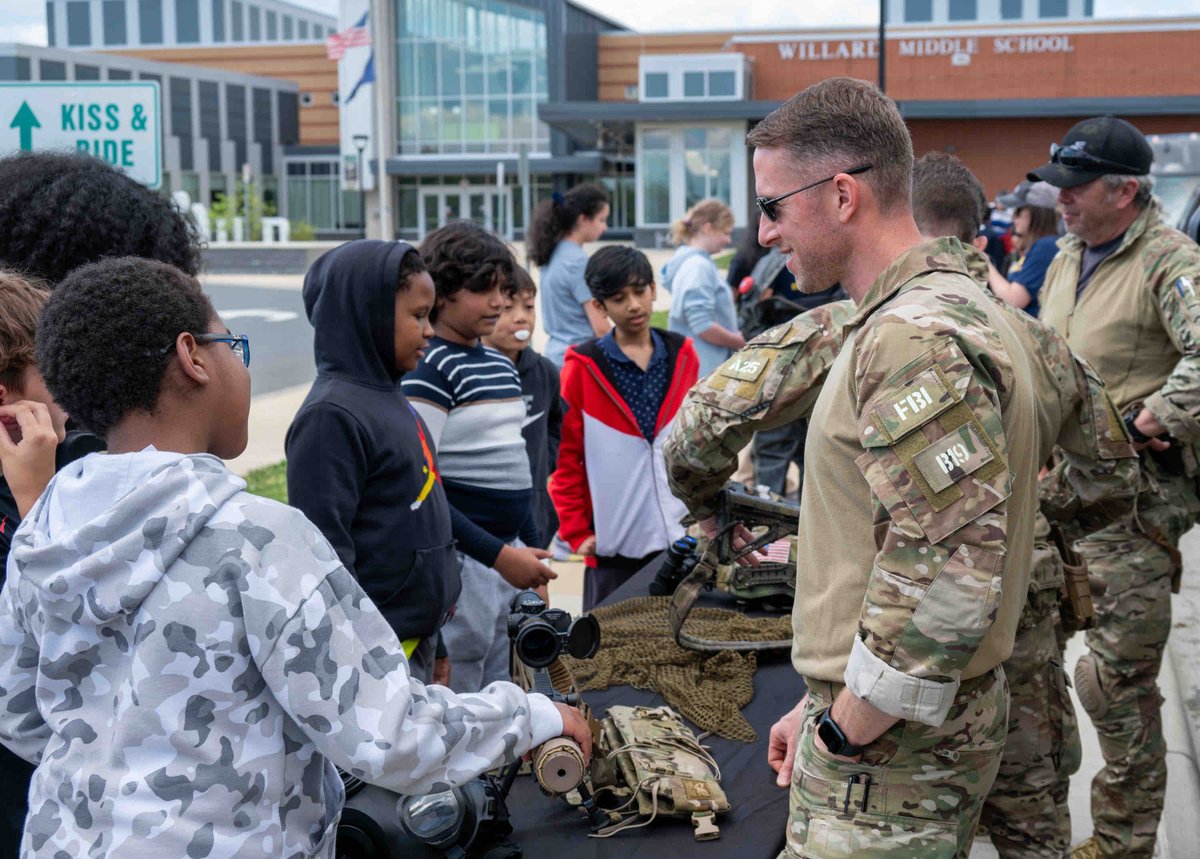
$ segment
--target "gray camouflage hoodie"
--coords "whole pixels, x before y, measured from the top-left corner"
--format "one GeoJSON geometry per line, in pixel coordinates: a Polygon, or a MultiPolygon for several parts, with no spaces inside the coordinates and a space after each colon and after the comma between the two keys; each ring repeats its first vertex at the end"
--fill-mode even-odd
{"type": "Polygon", "coordinates": [[[170,454],[149,449],[138,454],[89,456],[62,469],[16,533],[0,604],[0,742],[36,764],[21,855],[43,857],[333,857],[333,835],[345,795],[334,764],[366,780],[405,793],[425,792],[460,782],[559,733],[562,719],[546,699],[500,682],[473,696],[411,681],[399,641],[316,528],[296,510],[244,492],[245,484],[212,456],[170,454]]]}

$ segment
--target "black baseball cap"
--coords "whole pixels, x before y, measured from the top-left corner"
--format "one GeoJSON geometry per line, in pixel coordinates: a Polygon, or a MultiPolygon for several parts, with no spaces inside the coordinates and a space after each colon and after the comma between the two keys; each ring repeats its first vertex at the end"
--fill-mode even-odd
{"type": "Polygon", "coordinates": [[[1058,188],[1073,188],[1108,174],[1139,176],[1149,174],[1154,154],[1144,135],[1129,122],[1110,115],[1087,119],[1078,123],[1067,132],[1062,144],[1052,144],[1050,162],[1028,173],[1027,178],[1031,181],[1044,181],[1058,188]]]}

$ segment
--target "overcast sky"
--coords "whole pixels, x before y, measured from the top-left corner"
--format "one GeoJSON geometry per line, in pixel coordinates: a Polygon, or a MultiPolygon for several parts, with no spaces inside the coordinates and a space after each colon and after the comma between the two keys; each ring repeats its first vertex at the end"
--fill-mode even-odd
{"type": "MultiPolygon", "coordinates": [[[[816,27],[876,23],[879,4],[874,0],[806,0],[800,3],[795,0],[740,0],[736,17],[730,14],[730,0],[700,0],[647,2],[643,0],[579,0],[580,4],[589,7],[634,29],[645,31],[664,31],[759,28],[816,27]]],[[[40,45],[46,45],[44,4],[15,0],[0,0],[0,42],[14,41],[40,45]]],[[[1200,0],[1095,0],[1096,17],[1129,17],[1200,14],[1200,0]]],[[[338,7],[338,0],[292,0],[300,5],[334,14],[338,7]]]]}

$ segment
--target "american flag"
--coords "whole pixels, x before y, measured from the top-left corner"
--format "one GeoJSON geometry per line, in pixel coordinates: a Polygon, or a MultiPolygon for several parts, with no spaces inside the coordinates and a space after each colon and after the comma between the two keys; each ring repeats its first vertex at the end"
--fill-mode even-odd
{"type": "Polygon", "coordinates": [[[329,35],[326,40],[327,59],[332,60],[340,60],[349,48],[365,46],[370,45],[370,38],[367,28],[368,12],[364,12],[361,18],[351,27],[342,32],[329,35]]]}
{"type": "Polygon", "coordinates": [[[790,560],[791,539],[785,538],[769,544],[765,547],[766,555],[766,560],[777,563],[786,564],[790,560]]]}

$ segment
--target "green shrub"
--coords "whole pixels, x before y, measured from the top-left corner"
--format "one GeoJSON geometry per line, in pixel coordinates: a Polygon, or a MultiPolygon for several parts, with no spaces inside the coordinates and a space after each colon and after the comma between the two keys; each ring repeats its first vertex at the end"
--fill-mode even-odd
{"type": "Polygon", "coordinates": [[[246,475],[247,489],[251,493],[282,502],[287,504],[286,460],[272,465],[253,470],[246,475]]]}

